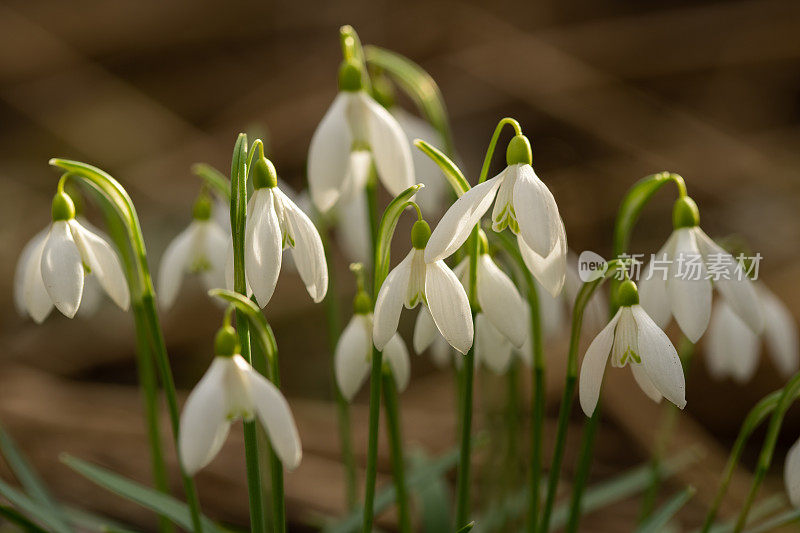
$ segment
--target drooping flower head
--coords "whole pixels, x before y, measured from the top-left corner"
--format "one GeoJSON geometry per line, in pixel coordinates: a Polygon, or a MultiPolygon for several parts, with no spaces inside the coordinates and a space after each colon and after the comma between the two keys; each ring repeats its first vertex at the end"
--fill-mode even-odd
{"type": "Polygon", "coordinates": [[[791,505],[796,508],[800,508],[800,440],[798,440],[790,449],[786,457],[784,468],[784,482],[791,505]]]}
{"type": "Polygon", "coordinates": [[[263,426],[278,457],[286,468],[292,469],[299,465],[302,455],[301,445],[297,429],[288,403],[278,388],[255,370],[239,353],[240,349],[238,336],[231,326],[226,324],[218,332],[215,342],[215,356],[209,369],[187,398],[180,420],[179,444],[180,459],[188,474],[192,475],[212,461],[224,444],[232,422],[240,418],[249,421],[257,417],[263,426]]]}
{"type": "Polygon", "coordinates": [[[247,281],[262,308],[271,300],[280,273],[283,248],[290,248],[295,266],[309,294],[315,302],[320,302],[327,292],[328,280],[327,266],[322,243],[319,233],[310,218],[285,194],[277,187],[277,174],[271,162],[263,157],[259,157],[253,167],[253,181],[254,191],[248,203],[245,234],[245,264],[247,281]]]}
{"type": "Polygon", "coordinates": [[[33,320],[40,324],[49,314],[53,306],[69,318],[74,317],[81,305],[87,276],[93,275],[101,287],[120,308],[126,311],[131,300],[125,275],[116,252],[104,239],[76,220],[74,203],[69,195],[59,189],[54,198],[52,206],[52,223],[49,229],[39,233],[28,244],[21,255],[15,283],[17,287],[17,302],[33,320]]]}
{"type": "Polygon", "coordinates": [[[507,151],[507,167],[496,176],[475,186],[461,196],[447,211],[432,234],[426,253],[425,260],[431,262],[443,259],[451,255],[465,242],[473,228],[493,203],[492,228],[497,233],[507,227],[517,235],[518,244],[525,263],[540,283],[554,296],[560,292],[565,280],[567,247],[565,229],[552,193],[536,175],[531,165],[532,159],[530,144],[526,137],[520,134],[511,139],[507,151]]]}
{"type": "Polygon", "coordinates": [[[440,260],[430,263],[425,261],[425,248],[430,236],[430,228],[424,220],[417,220],[412,229],[412,249],[404,259],[389,273],[380,290],[375,304],[373,341],[377,349],[382,350],[396,333],[402,308],[412,309],[421,303],[430,314],[435,326],[446,340],[457,350],[462,353],[467,353],[473,342],[473,326],[469,302],[466,294],[458,279],[445,263],[440,260]]]}
{"type": "MultiPolygon", "coordinates": [[[[371,300],[361,285],[354,300],[354,314],[338,341],[334,356],[334,366],[337,385],[344,398],[351,401],[368,376],[372,364],[373,342],[373,316],[371,310],[371,300]]],[[[398,391],[403,392],[408,385],[410,374],[410,362],[406,345],[396,332],[383,348],[384,364],[390,369],[395,381],[398,391]]]]}
{"type": "Polygon", "coordinates": [[[715,379],[723,379],[730,376],[739,383],[747,382],[752,378],[758,366],[761,341],[765,340],[774,365],[782,376],[787,378],[794,374],[800,365],[800,345],[797,327],[790,312],[777,296],[761,283],[755,283],[756,294],[764,317],[764,328],[761,335],[755,334],[726,301],[721,299],[714,304],[706,341],[705,360],[710,373],[715,379]]]}
{"type": "Polygon", "coordinates": [[[159,302],[166,309],[174,304],[185,274],[195,274],[200,275],[207,289],[224,287],[224,272],[228,246],[228,238],[225,231],[219,224],[213,214],[215,207],[211,199],[205,192],[201,192],[194,205],[191,224],[171,242],[165,251],[160,264],[158,290],[159,302]]]}
{"type": "Polygon", "coordinates": [[[630,366],[635,380],[648,397],[659,403],[663,396],[682,410],[685,405],[685,382],[682,364],[674,347],[665,333],[655,323],[639,303],[639,295],[635,284],[629,279],[619,285],[618,300],[620,308],[612,319],[593,341],[584,356],[580,372],[579,393],[581,407],[587,416],[591,416],[597,404],[604,373],[609,357],[614,367],[630,366]]]}
{"type": "Polygon", "coordinates": [[[308,177],[312,200],[321,213],[327,213],[341,197],[361,193],[369,174],[370,167],[374,163],[379,179],[394,197],[415,183],[410,145],[402,129],[392,115],[364,91],[362,66],[354,60],[347,60],[342,63],[339,73],[339,93],[317,128],[311,140],[308,159],[308,177]]]}
{"type": "Polygon", "coordinates": [[[733,311],[757,334],[763,329],[764,322],[753,284],[738,261],[706,235],[699,227],[699,211],[694,201],[685,195],[676,201],[673,212],[673,232],[665,244],[645,268],[640,282],[642,305],[661,329],[666,326],[671,316],[675,317],[678,326],[691,342],[696,343],[708,327],[711,314],[712,286],[717,288],[733,311]]]}

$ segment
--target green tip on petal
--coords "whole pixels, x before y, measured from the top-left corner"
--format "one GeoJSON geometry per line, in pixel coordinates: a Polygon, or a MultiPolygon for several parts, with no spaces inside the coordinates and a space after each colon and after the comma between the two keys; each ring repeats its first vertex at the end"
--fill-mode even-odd
{"type": "Polygon", "coordinates": [[[212,204],[211,200],[207,194],[201,193],[198,197],[193,205],[192,214],[193,219],[201,221],[205,221],[210,219],[212,212],[212,204]]]}
{"type": "Polygon", "coordinates": [[[697,205],[691,197],[687,196],[683,196],[676,201],[673,208],[673,228],[677,229],[685,227],[694,227],[699,225],[699,210],[697,205]]]}
{"type": "Polygon", "coordinates": [[[346,60],[342,62],[339,70],[338,81],[340,91],[355,92],[361,90],[363,87],[363,75],[361,65],[357,62],[353,60],[346,60]]]}
{"type": "Polygon", "coordinates": [[[369,314],[372,310],[372,302],[370,296],[363,290],[359,290],[356,295],[354,299],[354,313],[357,314],[364,315],[369,314]]]}
{"type": "Polygon", "coordinates": [[[621,283],[618,289],[617,296],[617,303],[622,307],[628,307],[639,304],[639,295],[637,287],[635,283],[628,279],[621,283]]]}
{"type": "Polygon", "coordinates": [[[519,134],[513,137],[509,143],[507,148],[506,159],[508,165],[523,164],[532,164],[532,151],[530,143],[526,136],[519,134]]]}
{"type": "Polygon", "coordinates": [[[218,330],[215,339],[215,356],[231,357],[239,353],[241,348],[238,336],[234,328],[229,325],[225,325],[218,330]]]}
{"type": "Polygon", "coordinates": [[[64,192],[57,192],[53,199],[51,212],[53,221],[70,220],[75,217],[76,211],[74,203],[71,197],[64,192]]]}
{"type": "Polygon", "coordinates": [[[417,220],[414,224],[411,231],[411,238],[412,246],[417,249],[424,249],[431,235],[431,228],[425,220],[417,220]]]}
{"type": "Polygon", "coordinates": [[[253,185],[255,189],[266,188],[273,188],[277,186],[277,173],[275,168],[271,161],[264,157],[259,157],[255,163],[253,169],[253,185]]]}

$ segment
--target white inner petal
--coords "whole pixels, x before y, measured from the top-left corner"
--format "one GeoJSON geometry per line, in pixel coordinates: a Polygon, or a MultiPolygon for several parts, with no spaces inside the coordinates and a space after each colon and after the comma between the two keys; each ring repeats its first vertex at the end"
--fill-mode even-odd
{"type": "Polygon", "coordinates": [[[425,297],[425,283],[426,267],[423,250],[414,250],[410,270],[410,275],[406,298],[404,303],[406,308],[411,309],[415,307],[421,302],[426,302],[425,297]]]}
{"type": "Polygon", "coordinates": [[[612,350],[612,365],[616,367],[623,367],[630,362],[636,364],[642,363],[638,353],[638,341],[636,324],[629,307],[622,307],[620,318],[615,331],[615,335],[612,350]]]}
{"type": "Polygon", "coordinates": [[[502,182],[498,190],[492,214],[492,230],[499,232],[508,227],[515,233],[519,233],[519,228],[513,202],[513,192],[516,181],[516,173],[511,171],[507,168],[503,173],[502,182]]]}

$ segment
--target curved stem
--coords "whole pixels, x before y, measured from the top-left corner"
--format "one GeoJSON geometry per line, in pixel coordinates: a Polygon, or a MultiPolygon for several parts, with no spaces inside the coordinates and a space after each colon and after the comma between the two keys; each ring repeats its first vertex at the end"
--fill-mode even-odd
{"type": "Polygon", "coordinates": [[[367,458],[362,532],[371,532],[374,516],[374,501],[377,465],[378,432],[379,428],[380,408],[382,376],[382,353],[373,347],[372,354],[370,384],[368,451],[367,458]]]}
{"type": "Polygon", "coordinates": [[[482,183],[486,181],[489,168],[500,134],[505,126],[508,125],[512,126],[516,134],[520,135],[522,132],[520,125],[514,118],[506,117],[499,121],[495,129],[485,156],[478,183],[482,183]]]}
{"type": "Polygon", "coordinates": [[[571,498],[570,505],[568,522],[566,528],[567,533],[572,533],[577,532],[581,514],[581,506],[582,498],[589,475],[591,469],[594,440],[599,423],[601,408],[599,400],[594,412],[585,425],[579,457],[578,466],[575,477],[575,484],[571,498]]]}
{"type": "MultiPolygon", "coordinates": [[[[95,191],[105,204],[104,210],[115,212],[125,229],[132,254],[123,254],[129,260],[129,284],[132,292],[131,297],[133,305],[137,305],[143,321],[143,329],[147,334],[156,365],[160,374],[168,409],[175,446],[178,449],[179,419],[180,415],[177,402],[175,387],[155,302],[155,293],[149,268],[144,238],[133,202],[121,184],[105,172],[93,166],[80,162],[54,158],[50,160],[50,164],[68,172],[70,176],[81,180],[95,191]]],[[[201,532],[200,508],[196,488],[191,477],[187,475],[179,460],[180,470],[194,531],[201,532]]]]}
{"type": "Polygon", "coordinates": [[[785,414],[800,393],[800,373],[797,373],[785,386],[771,417],[766,436],[761,451],[753,482],[746,500],[739,515],[734,531],[737,533],[743,529],[754,500],[771,464],[773,453],[785,414]]]}
{"type": "Polygon", "coordinates": [[[393,478],[395,487],[398,518],[398,530],[402,533],[410,533],[412,529],[410,515],[407,489],[405,479],[405,464],[402,444],[400,415],[398,403],[398,391],[390,368],[384,365],[383,378],[383,393],[392,466],[393,478]]]}

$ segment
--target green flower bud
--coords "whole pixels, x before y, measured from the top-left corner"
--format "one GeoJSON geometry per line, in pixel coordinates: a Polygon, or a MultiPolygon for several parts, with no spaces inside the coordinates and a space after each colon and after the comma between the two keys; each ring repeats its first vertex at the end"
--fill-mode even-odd
{"type": "Polygon", "coordinates": [[[508,165],[520,164],[532,164],[532,151],[530,143],[526,136],[519,134],[513,137],[509,143],[507,148],[506,159],[508,165]]]}
{"type": "Polygon", "coordinates": [[[192,213],[193,219],[201,221],[209,220],[211,216],[213,207],[211,200],[207,194],[201,193],[196,200],[193,206],[192,213]]]}
{"type": "Polygon", "coordinates": [[[628,307],[639,304],[639,296],[637,287],[635,283],[629,279],[620,284],[617,293],[617,303],[622,307],[628,307]]]}
{"type": "Polygon", "coordinates": [[[234,328],[229,325],[225,325],[218,330],[215,339],[215,356],[231,357],[239,353],[241,348],[238,336],[234,328]]]}
{"type": "Polygon", "coordinates": [[[53,221],[70,220],[74,218],[76,212],[74,203],[70,196],[63,192],[57,192],[53,199],[51,212],[53,221]]]}
{"type": "Polygon", "coordinates": [[[369,314],[372,310],[372,302],[370,296],[363,290],[358,290],[358,291],[354,299],[354,313],[364,315],[369,314]]]}
{"type": "Polygon", "coordinates": [[[359,91],[363,88],[363,74],[361,65],[357,62],[353,60],[347,60],[342,62],[339,70],[338,81],[340,91],[354,92],[359,91]]]}
{"type": "Polygon", "coordinates": [[[272,162],[264,157],[260,157],[256,161],[253,168],[253,185],[255,189],[266,188],[273,188],[277,186],[277,172],[272,162]]]}
{"type": "Polygon", "coordinates": [[[699,210],[695,202],[687,195],[676,200],[673,209],[673,228],[677,229],[685,227],[694,227],[699,225],[699,210]]]}
{"type": "Polygon", "coordinates": [[[411,238],[412,246],[417,249],[424,249],[431,235],[431,230],[428,224],[425,220],[417,220],[414,224],[411,231],[411,238]]]}

